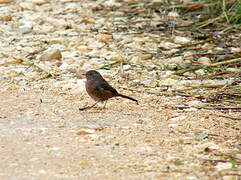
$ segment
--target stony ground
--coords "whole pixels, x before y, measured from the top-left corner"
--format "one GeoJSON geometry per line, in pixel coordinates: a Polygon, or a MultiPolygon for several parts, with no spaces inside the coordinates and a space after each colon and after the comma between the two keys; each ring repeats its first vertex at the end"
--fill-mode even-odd
{"type": "MultiPolygon", "coordinates": [[[[126,24],[131,27],[133,1],[86,1],[68,0],[54,1],[40,0],[22,1],[0,1],[1,16],[0,75],[0,145],[0,179],[8,180],[13,179],[50,179],[200,179],[216,179],[235,180],[240,179],[241,165],[240,112],[201,108],[204,103],[191,96],[170,95],[169,90],[179,90],[190,84],[196,84],[205,82],[171,75],[171,71],[162,71],[159,67],[166,63],[154,54],[163,42],[172,47],[167,53],[173,53],[173,48],[175,44],[192,41],[187,37],[173,37],[174,41],[166,43],[165,31],[161,34],[152,36],[134,32],[143,28],[136,20],[136,29],[126,29],[126,24]],[[102,109],[101,104],[96,108],[80,112],[79,108],[95,102],[85,93],[83,72],[91,69],[98,69],[112,85],[124,94],[131,96],[139,100],[139,105],[125,99],[115,98],[108,101],[106,109],[102,109]],[[50,49],[58,49],[57,53],[51,55],[50,49]]],[[[140,7],[139,14],[143,11],[143,2],[134,1],[140,7]]],[[[169,59],[168,63],[173,62],[178,63],[184,59],[169,59]]],[[[179,15],[174,13],[171,17],[179,15]]]]}

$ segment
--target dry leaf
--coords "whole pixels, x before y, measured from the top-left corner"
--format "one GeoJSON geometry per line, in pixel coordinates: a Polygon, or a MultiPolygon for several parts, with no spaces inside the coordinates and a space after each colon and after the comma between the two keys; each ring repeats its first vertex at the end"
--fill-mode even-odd
{"type": "Polygon", "coordinates": [[[107,42],[113,40],[113,36],[112,35],[104,34],[99,34],[99,36],[98,34],[96,38],[100,41],[105,42],[107,42]]]}
{"type": "Polygon", "coordinates": [[[6,16],[1,16],[0,19],[0,21],[11,21],[12,20],[12,16],[10,15],[4,15],[6,16]]]}
{"type": "Polygon", "coordinates": [[[0,0],[0,3],[11,3],[13,1],[9,0],[0,0]]]}

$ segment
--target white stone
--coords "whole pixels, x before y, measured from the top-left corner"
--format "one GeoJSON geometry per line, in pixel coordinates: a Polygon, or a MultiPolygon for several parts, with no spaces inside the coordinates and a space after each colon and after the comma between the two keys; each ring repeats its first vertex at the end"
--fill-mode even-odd
{"type": "Polygon", "coordinates": [[[19,5],[22,9],[27,10],[35,10],[35,5],[33,3],[29,2],[22,2],[20,3],[19,4],[19,5]]]}
{"type": "Polygon", "coordinates": [[[187,118],[187,116],[176,116],[178,117],[171,118],[170,121],[181,121],[187,118]]]}
{"type": "Polygon", "coordinates": [[[48,50],[45,52],[44,53],[40,58],[41,61],[50,61],[57,60],[61,60],[62,57],[61,52],[60,50],[56,49],[51,49],[49,50],[48,50]]]}
{"type": "Polygon", "coordinates": [[[178,44],[186,44],[192,41],[191,40],[191,39],[187,37],[176,36],[174,39],[174,42],[178,44]]]}
{"type": "Polygon", "coordinates": [[[177,44],[170,42],[161,42],[158,47],[162,48],[166,50],[169,50],[177,47],[177,44]]]}
{"type": "Polygon", "coordinates": [[[231,47],[230,50],[231,48],[231,53],[240,53],[241,52],[241,48],[239,48],[231,47]]]}
{"type": "Polygon", "coordinates": [[[210,58],[204,57],[200,57],[198,60],[198,62],[204,65],[209,65],[211,62],[210,58]]]}
{"type": "Polygon", "coordinates": [[[214,167],[219,171],[221,171],[227,169],[231,169],[232,167],[232,163],[230,162],[223,162],[225,163],[221,162],[217,162],[219,163],[214,167]]]}
{"type": "Polygon", "coordinates": [[[168,124],[168,127],[173,128],[177,127],[179,125],[177,124],[168,124]]]}
{"type": "Polygon", "coordinates": [[[172,11],[168,13],[168,16],[171,17],[178,17],[181,16],[177,13],[179,12],[174,11],[172,11]]]}

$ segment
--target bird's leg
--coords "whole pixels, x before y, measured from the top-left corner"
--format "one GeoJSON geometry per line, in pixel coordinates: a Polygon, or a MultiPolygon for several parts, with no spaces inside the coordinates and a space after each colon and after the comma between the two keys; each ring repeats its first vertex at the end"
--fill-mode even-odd
{"type": "Polygon", "coordinates": [[[103,109],[105,109],[106,108],[107,100],[106,100],[104,104],[103,109]]]}
{"type": "Polygon", "coordinates": [[[88,106],[81,108],[78,109],[81,111],[83,111],[87,109],[93,108],[98,102],[97,100],[97,102],[92,105],[93,106],[88,106]]]}

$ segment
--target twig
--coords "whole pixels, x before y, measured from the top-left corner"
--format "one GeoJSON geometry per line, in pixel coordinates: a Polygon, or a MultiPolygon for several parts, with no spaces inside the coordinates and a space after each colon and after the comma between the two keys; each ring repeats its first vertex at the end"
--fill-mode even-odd
{"type": "Polygon", "coordinates": [[[241,118],[236,118],[222,115],[217,115],[220,117],[229,118],[227,119],[236,120],[241,120],[241,118]]]}
{"type": "Polygon", "coordinates": [[[42,66],[34,62],[30,61],[26,59],[22,59],[14,57],[13,57],[16,61],[18,60],[20,61],[21,59],[21,62],[25,62],[31,65],[28,67],[28,68],[32,66],[33,66],[42,71],[47,75],[45,75],[39,78],[34,79],[37,80],[39,80],[44,79],[49,77],[53,77],[54,76],[49,70],[42,66]]]}
{"type": "Polygon", "coordinates": [[[117,65],[115,64],[121,63],[119,61],[115,61],[104,65],[97,69],[104,69],[110,66],[117,65]]]}
{"type": "Polygon", "coordinates": [[[231,64],[232,63],[238,62],[240,61],[241,63],[241,58],[236,58],[238,59],[233,59],[225,61],[215,63],[208,65],[203,65],[187,69],[183,69],[178,71],[173,74],[178,75],[180,75],[185,73],[186,72],[193,71],[204,68],[208,68],[215,67],[223,65],[231,64]]]}
{"type": "Polygon", "coordinates": [[[24,59],[21,60],[23,61],[30,64],[30,66],[33,66],[37,68],[46,73],[48,77],[52,77],[51,76],[53,77],[53,74],[48,70],[44,67],[31,61],[24,59]]]}
{"type": "Polygon", "coordinates": [[[10,57],[15,60],[7,62],[4,63],[1,63],[0,66],[5,66],[15,64],[22,63],[24,62],[30,65],[29,66],[28,68],[32,66],[33,66],[45,73],[46,75],[43,76],[39,78],[34,79],[37,80],[44,79],[50,77],[54,77],[54,76],[49,70],[42,66],[36,63],[29,60],[15,57],[10,57]]]}
{"type": "Polygon", "coordinates": [[[201,23],[195,27],[198,29],[203,28],[203,27],[208,26],[208,25],[218,21],[219,20],[224,18],[226,16],[223,15],[221,16],[220,16],[216,18],[210,20],[204,21],[206,22],[201,23]]]}
{"type": "Polygon", "coordinates": [[[0,66],[5,66],[14,64],[18,64],[23,62],[22,59],[14,59],[16,60],[5,62],[0,64],[0,66]]]}
{"type": "MultiPolygon", "coordinates": [[[[212,107],[207,107],[203,106],[199,107],[196,106],[192,108],[201,109],[214,110],[231,110],[236,112],[240,112],[241,111],[241,107],[235,107],[231,106],[221,107],[216,106],[212,107]]],[[[193,107],[191,106],[168,106],[166,107],[165,105],[165,108],[178,109],[182,110],[185,109],[191,108],[193,107]]]]}
{"type": "Polygon", "coordinates": [[[237,112],[241,111],[241,107],[228,106],[222,107],[215,106],[213,107],[202,107],[203,109],[216,110],[233,110],[233,111],[237,112]]]}

